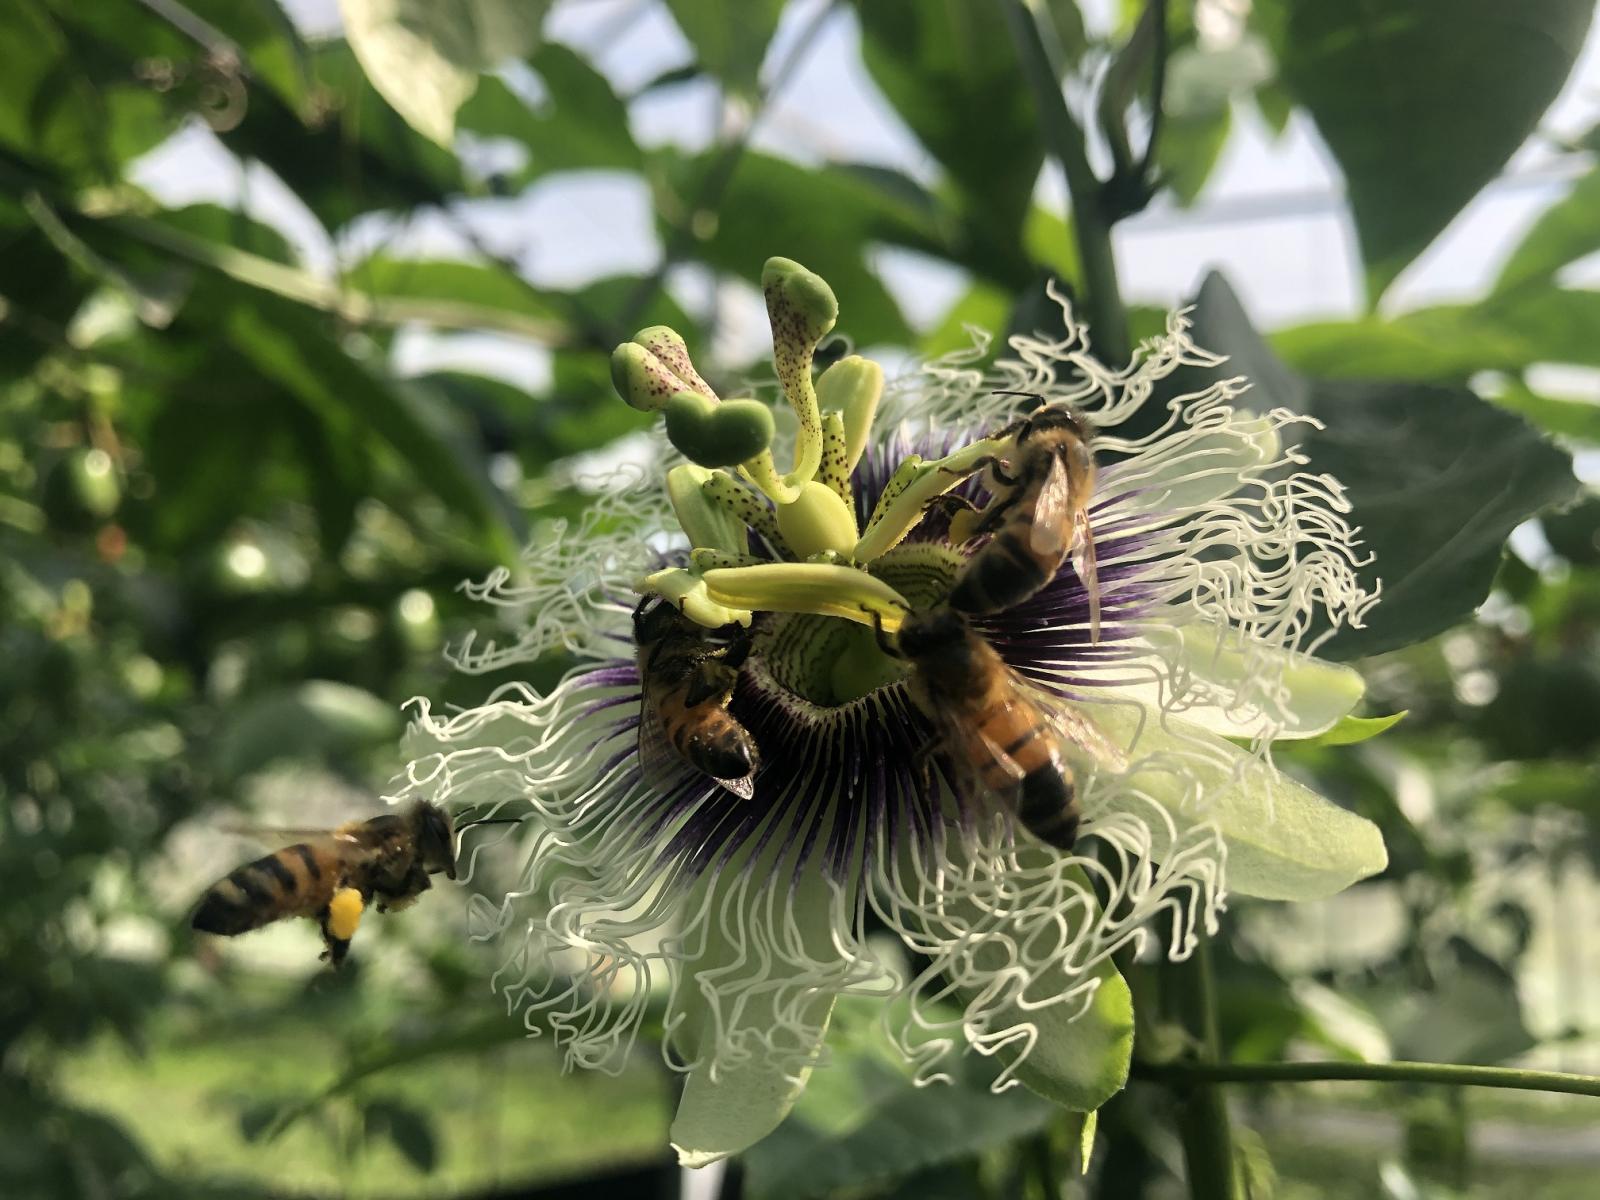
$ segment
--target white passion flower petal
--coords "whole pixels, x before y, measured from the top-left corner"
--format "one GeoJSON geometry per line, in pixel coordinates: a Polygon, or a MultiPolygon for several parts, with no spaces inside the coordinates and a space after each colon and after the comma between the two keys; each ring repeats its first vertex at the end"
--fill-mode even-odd
{"type": "MultiPolygon", "coordinates": [[[[1226,848],[1226,882],[1230,892],[1267,899],[1300,901],[1325,898],[1386,868],[1387,855],[1379,829],[1371,822],[1335,804],[1273,768],[1268,761],[1181,719],[1122,701],[1094,708],[1096,720],[1118,743],[1129,747],[1134,766],[1114,784],[1119,796],[1106,796],[1106,805],[1132,810],[1142,803],[1159,806],[1170,817],[1172,833],[1212,827],[1226,848]]],[[[1159,860],[1182,849],[1181,840],[1165,846],[1159,835],[1151,853],[1159,860]]],[[[1151,821],[1152,830],[1163,830],[1162,822],[1151,821]]]]}
{"type": "Polygon", "coordinates": [[[817,874],[794,874],[789,889],[765,886],[772,878],[791,875],[792,866],[770,851],[754,869],[743,865],[703,878],[685,908],[706,911],[708,920],[687,919],[694,944],[684,944],[683,985],[676,991],[667,1019],[667,1043],[674,1056],[689,1067],[669,1137],[683,1167],[700,1167],[746,1149],[775,1128],[794,1106],[821,1051],[839,983],[808,968],[808,961],[826,961],[832,950],[832,931],[841,919],[834,906],[847,903],[842,889],[817,874]]]}
{"type": "Polygon", "coordinates": [[[1213,624],[1174,627],[1170,635],[1152,632],[1148,639],[1151,662],[1139,663],[1131,653],[1128,660],[1083,672],[1103,685],[1105,695],[1135,700],[1149,708],[1180,716],[1186,723],[1219,736],[1248,741],[1311,738],[1328,731],[1352,711],[1365,693],[1365,681],[1354,669],[1263,643],[1248,643],[1213,624]]]}

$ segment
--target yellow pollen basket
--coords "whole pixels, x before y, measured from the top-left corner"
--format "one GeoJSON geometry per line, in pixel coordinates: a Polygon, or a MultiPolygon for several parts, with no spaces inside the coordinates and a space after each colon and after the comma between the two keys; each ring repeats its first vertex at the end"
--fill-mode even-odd
{"type": "Polygon", "coordinates": [[[359,924],[364,908],[364,904],[360,892],[353,888],[341,888],[334,894],[329,903],[328,931],[336,940],[347,941],[352,938],[359,924]]]}

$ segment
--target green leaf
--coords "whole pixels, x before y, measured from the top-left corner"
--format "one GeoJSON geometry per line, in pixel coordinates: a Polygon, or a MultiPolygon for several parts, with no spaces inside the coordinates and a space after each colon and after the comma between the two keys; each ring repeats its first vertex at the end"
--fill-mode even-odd
{"type": "Polygon", "coordinates": [[[1409,714],[1406,710],[1387,716],[1368,718],[1344,716],[1330,729],[1316,736],[1302,741],[1296,744],[1309,747],[1354,745],[1366,741],[1383,733],[1397,724],[1409,714]]]}
{"type": "Polygon", "coordinates": [[[368,78],[394,109],[414,128],[448,150],[453,141],[456,112],[475,90],[479,73],[509,58],[520,57],[534,41],[547,4],[542,0],[340,0],[346,37],[368,78]]]}
{"type": "Polygon", "coordinates": [[[1031,267],[1020,247],[1020,233],[1044,158],[1035,110],[1004,23],[989,6],[964,0],[929,3],[924,0],[857,0],[864,64],[886,98],[946,172],[963,219],[961,261],[990,278],[1014,288],[1026,283],[1031,267]]]}
{"type": "Polygon", "coordinates": [[[227,711],[215,742],[216,765],[225,778],[237,779],[257,771],[283,757],[314,757],[369,748],[397,739],[404,725],[395,706],[362,689],[328,681],[315,680],[246,700],[227,711]]]}
{"type": "Polygon", "coordinates": [[[1169,117],[1164,124],[1157,146],[1156,160],[1161,184],[1172,191],[1181,206],[1188,207],[1194,203],[1221,156],[1231,130],[1232,116],[1230,108],[1224,107],[1213,113],[1169,117]]]}
{"type": "Polygon", "coordinates": [[[970,326],[990,334],[1005,327],[1012,305],[1011,296],[990,284],[976,282],[954,302],[937,324],[922,340],[922,353],[930,357],[970,348],[974,343],[970,326]]]}
{"type": "Polygon", "coordinates": [[[1569,457],[1520,419],[1484,401],[1465,388],[1386,381],[1322,380],[1301,376],[1284,365],[1255,331],[1235,294],[1220,275],[1211,274],[1200,289],[1195,317],[1195,339],[1199,345],[1230,356],[1222,372],[1246,374],[1255,385],[1246,402],[1261,411],[1278,405],[1318,418],[1325,427],[1305,434],[1300,445],[1312,471],[1332,474],[1346,486],[1364,548],[1375,558],[1359,572],[1368,586],[1382,579],[1382,597],[1361,629],[1343,629],[1317,651],[1325,658],[1344,659],[1379,653],[1426,639],[1453,626],[1480,605],[1493,582],[1504,541],[1515,526],[1542,509],[1572,498],[1577,488],[1569,457]]]}
{"type": "Polygon", "coordinates": [[[1577,180],[1567,195],[1544,211],[1512,252],[1494,285],[1494,291],[1503,292],[1532,283],[1551,281],[1559,269],[1595,251],[1600,249],[1600,167],[1577,180]]]}
{"type": "MultiPolygon", "coordinates": [[[[1123,705],[1102,705],[1095,712],[1096,721],[1125,747],[1136,742],[1134,784],[1169,813],[1179,833],[1203,821],[1215,824],[1227,846],[1226,881],[1229,892],[1268,899],[1305,900],[1327,897],[1384,869],[1388,857],[1377,826],[1326,799],[1229,742],[1169,715],[1164,726],[1123,705]],[[1190,798],[1190,784],[1198,784],[1206,806],[1197,811],[1190,798]],[[1137,760],[1160,755],[1146,768],[1138,769],[1137,760]]],[[[1166,850],[1164,829],[1153,824],[1158,861],[1166,850]]]]}
{"type": "Polygon", "coordinates": [[[784,6],[783,0],[667,0],[667,7],[696,52],[699,66],[719,79],[732,91],[748,96],[755,94],[759,71],[784,6]]]}
{"type": "Polygon", "coordinates": [[[1418,310],[1390,319],[1371,316],[1349,321],[1321,322],[1298,326],[1271,335],[1272,348],[1297,370],[1326,378],[1378,378],[1433,381],[1463,381],[1479,370],[1518,370],[1533,360],[1533,350],[1519,334],[1482,319],[1474,306],[1456,305],[1418,310]]]}
{"type": "Polygon", "coordinates": [[[552,171],[609,168],[641,170],[645,159],[632,137],[626,105],[614,93],[608,80],[578,53],[561,44],[547,41],[525,60],[539,75],[546,94],[539,107],[531,107],[502,81],[491,76],[481,80],[477,92],[458,112],[458,125],[480,135],[513,139],[526,147],[529,159],[524,169],[512,175],[511,184],[518,187],[552,171]]]}
{"type": "MultiPolygon", "coordinates": [[[[349,267],[347,281],[375,301],[373,308],[381,316],[390,300],[426,301],[441,314],[452,314],[461,319],[454,328],[468,327],[475,315],[481,328],[536,338],[542,341],[562,324],[566,308],[558,300],[500,267],[456,260],[408,260],[377,253],[349,267]]],[[[414,304],[401,308],[415,319],[422,307],[414,304]]]]}
{"type": "MultiPolygon", "coordinates": [[[[760,286],[763,263],[776,252],[794,258],[825,279],[840,301],[839,331],[850,336],[858,346],[911,343],[911,332],[891,295],[863,260],[866,244],[888,230],[904,234],[910,207],[860,175],[820,170],[749,151],[740,160],[728,184],[716,220],[699,250],[706,263],[760,286]]],[[[679,168],[680,195],[692,194],[696,171],[679,168]]]]}
{"type": "Polygon", "coordinates": [[[363,1103],[361,1110],[367,1138],[383,1137],[390,1141],[413,1168],[425,1174],[432,1173],[438,1163],[438,1144],[432,1121],[425,1111],[393,1100],[381,1099],[363,1103]]]}
{"type": "Polygon", "coordinates": [[[0,145],[39,163],[60,178],[83,184],[109,184],[119,180],[124,164],[158,144],[176,125],[177,114],[169,113],[154,90],[133,78],[129,65],[111,58],[92,33],[58,16],[53,5],[34,0],[17,0],[0,6],[0,45],[14,49],[0,78],[0,145]]]}
{"type": "Polygon", "coordinates": [[[1344,173],[1374,299],[1503,166],[1532,131],[1568,75],[1584,40],[1594,7],[1591,0],[1399,0],[1373,5],[1347,5],[1314,0],[1269,0],[1264,23],[1275,28],[1281,79],[1312,115],[1344,173]]]}
{"type": "Polygon", "coordinates": [[[1440,633],[1470,614],[1488,593],[1499,566],[1502,546],[1514,527],[1540,510],[1569,500],[1578,490],[1569,458],[1520,419],[1481,400],[1467,389],[1385,383],[1325,382],[1317,385],[1315,411],[1328,426],[1307,436],[1303,445],[1314,470],[1330,472],[1346,485],[1365,547],[1377,560],[1362,573],[1383,582],[1382,598],[1362,629],[1342,630],[1319,651],[1330,658],[1352,658],[1405,646],[1440,633]]]}
{"type": "Polygon", "coordinates": [[[440,204],[465,186],[459,162],[452,153],[416,132],[372,87],[348,45],[334,40],[309,48],[309,69],[314,77],[317,100],[302,105],[264,85],[252,87],[242,121],[221,135],[225,145],[242,159],[259,159],[273,170],[325,226],[336,229],[371,209],[440,204]]]}
{"type": "Polygon", "coordinates": [[[1550,397],[1535,393],[1521,383],[1512,381],[1493,397],[1496,405],[1518,414],[1548,433],[1600,444],[1600,406],[1591,401],[1550,397]]]}
{"type": "Polygon", "coordinates": [[[346,436],[385,441],[413,471],[418,480],[475,527],[484,548],[496,561],[515,562],[518,541],[481,472],[471,468],[461,453],[430,426],[413,398],[367,369],[328,338],[316,317],[289,303],[259,295],[254,304],[232,304],[221,313],[223,328],[235,348],[263,375],[291,393],[333,428],[344,430],[346,436]]]}
{"type": "Polygon", "coordinates": [[[832,1065],[816,1073],[790,1119],[744,1155],[747,1194],[754,1200],[795,1200],[853,1194],[998,1149],[1047,1127],[1056,1114],[1054,1107],[1021,1088],[991,1095],[980,1072],[969,1060],[953,1065],[951,1082],[918,1087],[891,1063],[887,1047],[882,1053],[838,1048],[832,1065]]]}

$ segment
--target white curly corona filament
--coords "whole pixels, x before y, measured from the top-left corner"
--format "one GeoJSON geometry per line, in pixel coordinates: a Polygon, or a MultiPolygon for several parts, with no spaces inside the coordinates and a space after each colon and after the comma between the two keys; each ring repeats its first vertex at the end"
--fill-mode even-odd
{"type": "MultiPolygon", "coordinates": [[[[1124,753],[1127,765],[1072,757],[1085,819],[1075,854],[1044,849],[1002,813],[977,813],[921,788],[927,724],[896,683],[829,707],[783,689],[760,644],[742,674],[733,709],[758,738],[764,765],[754,800],[742,800],[690,772],[670,789],[645,779],[635,749],[640,703],[629,625],[630,587],[655,557],[644,539],[672,527],[659,483],[635,476],[606,486],[591,517],[529,549],[517,578],[498,574],[470,591],[507,613],[510,639],[457,651],[462,670],[501,669],[564,649],[580,663],[545,696],[517,684],[500,687],[478,707],[448,717],[415,700],[411,763],[398,797],[420,795],[478,815],[530,815],[531,821],[467,856],[469,877],[494,884],[472,902],[472,936],[507,948],[494,986],[534,1032],[549,1030],[572,1066],[619,1070],[651,1005],[664,1003],[668,1062],[715,1085],[753,1066],[799,1083],[817,1060],[833,997],[846,993],[881,995],[894,1039],[923,1079],[937,1079],[942,1056],[961,1046],[1002,1059],[997,1088],[1011,1085],[1045,1024],[1087,1012],[1117,950],[1142,947],[1155,928],[1168,955],[1183,957],[1214,924],[1229,887],[1269,896],[1278,885],[1257,851],[1238,849],[1243,886],[1230,877],[1229,797],[1296,788],[1268,766],[1271,741],[1342,716],[1305,715],[1300,682],[1308,650],[1341,625],[1357,625],[1375,596],[1362,586],[1348,504],[1336,480],[1309,473],[1279,434],[1305,417],[1237,410],[1243,379],[1170,401],[1156,431],[1132,440],[1098,433],[1100,477],[1091,512],[1098,555],[1103,636],[1091,643],[1085,590],[1069,565],[1050,588],[1012,610],[973,622],[1021,677],[1092,717],[1124,753]],[[913,974],[868,943],[887,929],[927,963],[913,974]],[[499,878],[511,844],[524,855],[516,878],[499,878]]],[[[858,502],[893,473],[889,448],[976,438],[1014,418],[1022,391],[1073,404],[1096,430],[1120,427],[1179,366],[1215,368],[1221,360],[1192,345],[1180,314],[1120,372],[1096,362],[1068,313],[1065,339],[1013,338],[1015,358],[978,371],[979,348],[928,365],[893,383],[879,415],[881,435],[855,474],[858,502]]]]}

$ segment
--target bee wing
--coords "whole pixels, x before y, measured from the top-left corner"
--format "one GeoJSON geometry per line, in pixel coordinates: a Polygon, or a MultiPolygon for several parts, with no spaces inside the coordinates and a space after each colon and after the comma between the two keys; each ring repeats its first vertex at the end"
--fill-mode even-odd
{"type": "Polygon", "coordinates": [[[665,725],[656,706],[646,694],[641,703],[641,715],[638,733],[638,758],[641,771],[647,783],[660,790],[670,787],[688,767],[674,751],[668,738],[665,725]]]}
{"type": "Polygon", "coordinates": [[[1063,454],[1052,454],[1050,468],[1035,505],[1030,536],[1030,548],[1042,557],[1049,557],[1059,560],[1068,551],[1069,523],[1073,502],[1073,492],[1070,476],[1063,454]]]}
{"type": "Polygon", "coordinates": [[[1101,617],[1096,554],[1092,531],[1087,511],[1082,509],[1074,518],[1078,531],[1073,559],[1074,567],[1087,592],[1090,609],[1090,634],[1092,643],[1099,643],[1101,617]]]}
{"type": "Polygon", "coordinates": [[[307,841],[326,840],[341,840],[338,830],[321,827],[302,827],[264,826],[248,824],[226,824],[220,827],[220,831],[231,835],[249,837],[266,844],[284,846],[307,841]]]}
{"type": "Polygon", "coordinates": [[[1084,756],[1113,771],[1125,771],[1128,765],[1126,754],[1091,718],[1066,702],[1054,698],[1047,700],[1041,698],[1040,707],[1051,726],[1063,741],[1076,749],[1084,756]]]}

